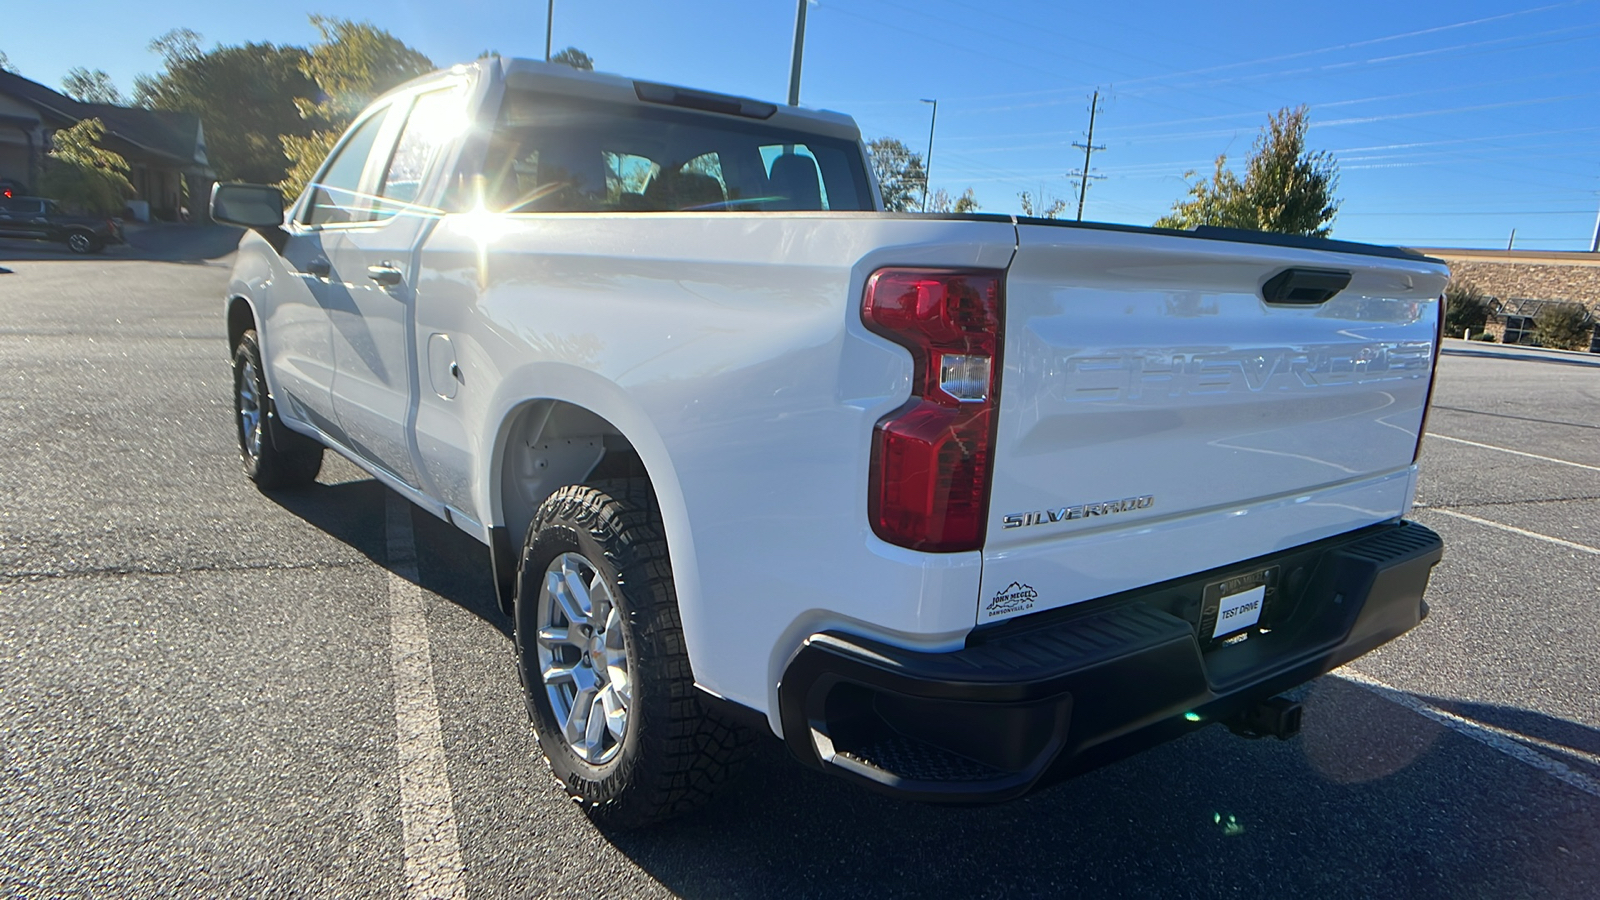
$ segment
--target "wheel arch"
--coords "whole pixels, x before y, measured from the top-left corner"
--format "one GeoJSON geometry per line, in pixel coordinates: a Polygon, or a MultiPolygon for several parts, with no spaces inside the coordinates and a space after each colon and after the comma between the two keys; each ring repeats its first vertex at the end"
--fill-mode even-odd
{"type": "MultiPolygon", "coordinates": [[[[645,412],[622,388],[593,373],[568,369],[552,379],[550,373],[525,381],[556,390],[518,392],[513,385],[523,380],[509,378],[483,446],[491,448],[478,508],[485,510],[501,603],[509,613],[520,548],[539,503],[564,486],[613,477],[645,477],[649,481],[662,516],[681,607],[687,606],[698,593],[692,536],[680,482],[663,439],[645,412]]],[[[691,617],[685,609],[686,629],[691,617]]]]}
{"type": "Polygon", "coordinates": [[[248,298],[238,293],[227,298],[226,309],[227,339],[230,352],[237,348],[245,331],[255,328],[259,331],[254,308],[248,298]]]}

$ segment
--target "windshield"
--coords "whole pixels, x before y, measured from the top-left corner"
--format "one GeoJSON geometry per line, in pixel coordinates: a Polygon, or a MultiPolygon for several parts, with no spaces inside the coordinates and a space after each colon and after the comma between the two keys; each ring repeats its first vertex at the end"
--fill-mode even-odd
{"type": "Polygon", "coordinates": [[[485,170],[485,205],[496,212],[745,211],[871,210],[870,190],[858,146],[852,142],[711,115],[644,106],[587,103],[524,91],[509,92],[487,154],[485,170]]]}

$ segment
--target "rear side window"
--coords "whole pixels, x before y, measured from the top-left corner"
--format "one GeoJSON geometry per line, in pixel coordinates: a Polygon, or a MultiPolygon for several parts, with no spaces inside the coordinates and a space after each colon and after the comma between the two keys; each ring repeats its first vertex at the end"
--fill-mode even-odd
{"type": "Polygon", "coordinates": [[[370,198],[361,191],[363,175],[387,113],[382,111],[369,117],[359,124],[325,167],[318,180],[312,186],[311,199],[303,220],[308,226],[341,224],[364,220],[370,205],[370,198]]]}
{"type": "Polygon", "coordinates": [[[506,212],[735,211],[870,210],[871,202],[865,170],[856,143],[794,132],[757,122],[658,107],[586,103],[523,91],[510,91],[489,148],[484,174],[486,207],[506,212]]]}
{"type": "Polygon", "coordinates": [[[42,201],[34,200],[13,199],[0,202],[0,209],[18,215],[37,215],[44,213],[44,205],[42,201]]]}
{"type": "Polygon", "coordinates": [[[386,219],[413,206],[420,191],[429,166],[441,146],[457,137],[466,125],[463,92],[458,88],[424,92],[415,98],[377,191],[370,215],[371,219],[386,219]]]}

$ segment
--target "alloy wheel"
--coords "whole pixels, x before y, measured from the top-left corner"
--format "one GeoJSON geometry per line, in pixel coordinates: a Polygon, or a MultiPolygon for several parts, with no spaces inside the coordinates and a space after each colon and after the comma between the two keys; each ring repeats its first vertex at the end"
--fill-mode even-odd
{"type": "Polygon", "coordinates": [[[609,586],[594,565],[580,553],[566,552],[554,559],[545,571],[537,603],[535,644],[541,679],[564,741],[580,759],[596,767],[611,761],[620,752],[627,730],[633,691],[621,615],[609,586]]]}

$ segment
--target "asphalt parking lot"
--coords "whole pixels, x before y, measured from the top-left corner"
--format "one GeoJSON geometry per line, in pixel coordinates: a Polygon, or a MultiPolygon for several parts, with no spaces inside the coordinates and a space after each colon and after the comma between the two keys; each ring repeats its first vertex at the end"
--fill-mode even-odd
{"type": "Polygon", "coordinates": [[[49,248],[0,241],[0,383],[0,895],[11,897],[415,897],[764,897],[768,896],[1563,897],[1600,897],[1600,364],[1600,357],[1511,352],[1451,341],[1442,360],[1416,517],[1445,536],[1448,552],[1430,587],[1431,617],[1415,632],[1305,689],[1305,732],[1293,742],[1245,741],[1214,727],[1006,806],[956,810],[892,802],[798,768],[777,745],[763,747],[733,794],[669,828],[634,834],[602,834],[566,801],[545,769],[523,712],[505,620],[496,610],[481,547],[421,511],[413,515],[355,467],[330,457],[317,486],[267,497],[238,473],[220,299],[228,275],[227,232],[156,229],[105,256],[75,259],[49,248]],[[417,868],[458,858],[459,869],[417,892],[417,868]],[[436,708],[438,745],[421,746],[407,727],[436,708]],[[406,788],[429,777],[443,787],[433,795],[406,788]],[[420,837],[404,825],[420,820],[439,826],[420,837]]]}

